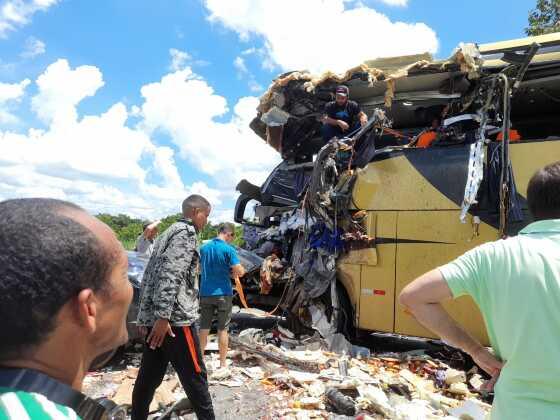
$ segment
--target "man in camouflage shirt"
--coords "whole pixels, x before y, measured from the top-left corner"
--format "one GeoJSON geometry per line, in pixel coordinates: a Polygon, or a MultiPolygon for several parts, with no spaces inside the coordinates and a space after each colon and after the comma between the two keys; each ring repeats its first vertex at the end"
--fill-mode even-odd
{"type": "Polygon", "coordinates": [[[138,318],[138,326],[146,329],[147,337],[140,368],[133,392],[132,401],[132,420],[142,420],[147,419],[150,404],[156,389],[161,383],[170,361],[177,373],[184,389],[199,419],[215,419],[209,390],[206,370],[201,354],[198,335],[194,325],[198,317],[198,292],[196,288],[199,260],[197,234],[206,224],[211,208],[209,202],[201,196],[191,194],[182,204],[183,218],[168,228],[157,240],[143,277],[142,288],[138,318]]]}

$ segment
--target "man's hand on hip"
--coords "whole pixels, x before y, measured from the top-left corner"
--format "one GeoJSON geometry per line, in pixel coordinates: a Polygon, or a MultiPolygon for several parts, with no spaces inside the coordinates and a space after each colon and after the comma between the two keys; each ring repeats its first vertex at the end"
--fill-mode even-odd
{"type": "Polygon", "coordinates": [[[482,346],[469,353],[475,362],[480,367],[493,377],[499,376],[499,374],[504,364],[504,363],[499,360],[488,350],[482,346]]]}
{"type": "Polygon", "coordinates": [[[167,319],[158,319],[154,324],[152,329],[150,333],[147,338],[147,342],[150,348],[154,350],[162,345],[166,335],[173,337],[175,337],[170,324],[167,319]]]}

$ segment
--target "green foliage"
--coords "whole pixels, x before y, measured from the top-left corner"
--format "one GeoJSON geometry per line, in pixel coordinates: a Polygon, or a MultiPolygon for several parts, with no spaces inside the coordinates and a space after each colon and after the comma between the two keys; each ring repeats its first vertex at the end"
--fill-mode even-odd
{"type": "Polygon", "coordinates": [[[135,219],[123,214],[116,215],[100,214],[96,216],[114,230],[118,238],[126,249],[130,250],[134,249],[137,237],[142,233],[143,221],[139,219],[135,219]]]}
{"type": "MultiPolygon", "coordinates": [[[[218,235],[219,224],[214,224],[208,223],[203,229],[199,236],[200,241],[202,241],[214,238],[218,235]]],[[[233,245],[241,246],[245,243],[242,238],[243,234],[242,226],[238,225],[235,225],[235,237],[233,241],[233,245]]]]}
{"type": "Polygon", "coordinates": [[[560,0],[537,0],[536,8],[531,11],[528,18],[529,26],[525,30],[527,35],[532,36],[541,35],[560,31],[560,0]]]}
{"type": "MultiPolygon", "coordinates": [[[[135,219],[123,214],[116,215],[102,214],[95,216],[112,228],[123,245],[128,250],[133,250],[135,246],[137,238],[142,232],[142,227],[147,220],[135,219]]],[[[209,223],[203,229],[199,236],[200,241],[211,239],[217,236],[219,225],[209,223]]],[[[182,213],[178,213],[162,218],[159,227],[159,234],[163,233],[166,229],[182,217],[182,213]]],[[[242,227],[236,225],[236,235],[233,243],[239,246],[243,246],[242,231],[242,227]]]]}
{"type": "Polygon", "coordinates": [[[176,213],[178,214],[171,215],[161,219],[161,223],[158,228],[160,233],[165,231],[171,225],[176,222],[183,217],[181,213],[176,213]]]}

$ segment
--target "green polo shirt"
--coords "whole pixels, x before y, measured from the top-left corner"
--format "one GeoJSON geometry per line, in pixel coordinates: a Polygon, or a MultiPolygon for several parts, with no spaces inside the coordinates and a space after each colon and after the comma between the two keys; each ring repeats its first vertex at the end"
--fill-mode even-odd
{"type": "Polygon", "coordinates": [[[479,306],[485,322],[492,347],[497,355],[506,362],[495,390],[495,398],[492,413],[492,420],[538,419],[560,419],[560,219],[535,222],[529,225],[515,237],[481,245],[439,269],[455,297],[470,295],[479,306]]]}
{"type": "Polygon", "coordinates": [[[80,420],[81,418],[70,408],[54,403],[41,394],[31,393],[4,388],[0,388],[0,420],[80,420]]]}

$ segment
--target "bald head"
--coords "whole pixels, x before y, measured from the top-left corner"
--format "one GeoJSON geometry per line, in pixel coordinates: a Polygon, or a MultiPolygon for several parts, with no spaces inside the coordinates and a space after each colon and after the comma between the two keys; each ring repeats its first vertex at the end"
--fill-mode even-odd
{"type": "Polygon", "coordinates": [[[67,301],[84,289],[103,290],[107,288],[109,275],[123,251],[113,232],[105,225],[74,204],[58,200],[34,198],[11,200],[0,202],[0,317],[3,321],[3,326],[0,330],[0,361],[8,359],[29,348],[40,344],[55,327],[56,315],[67,301]]]}

